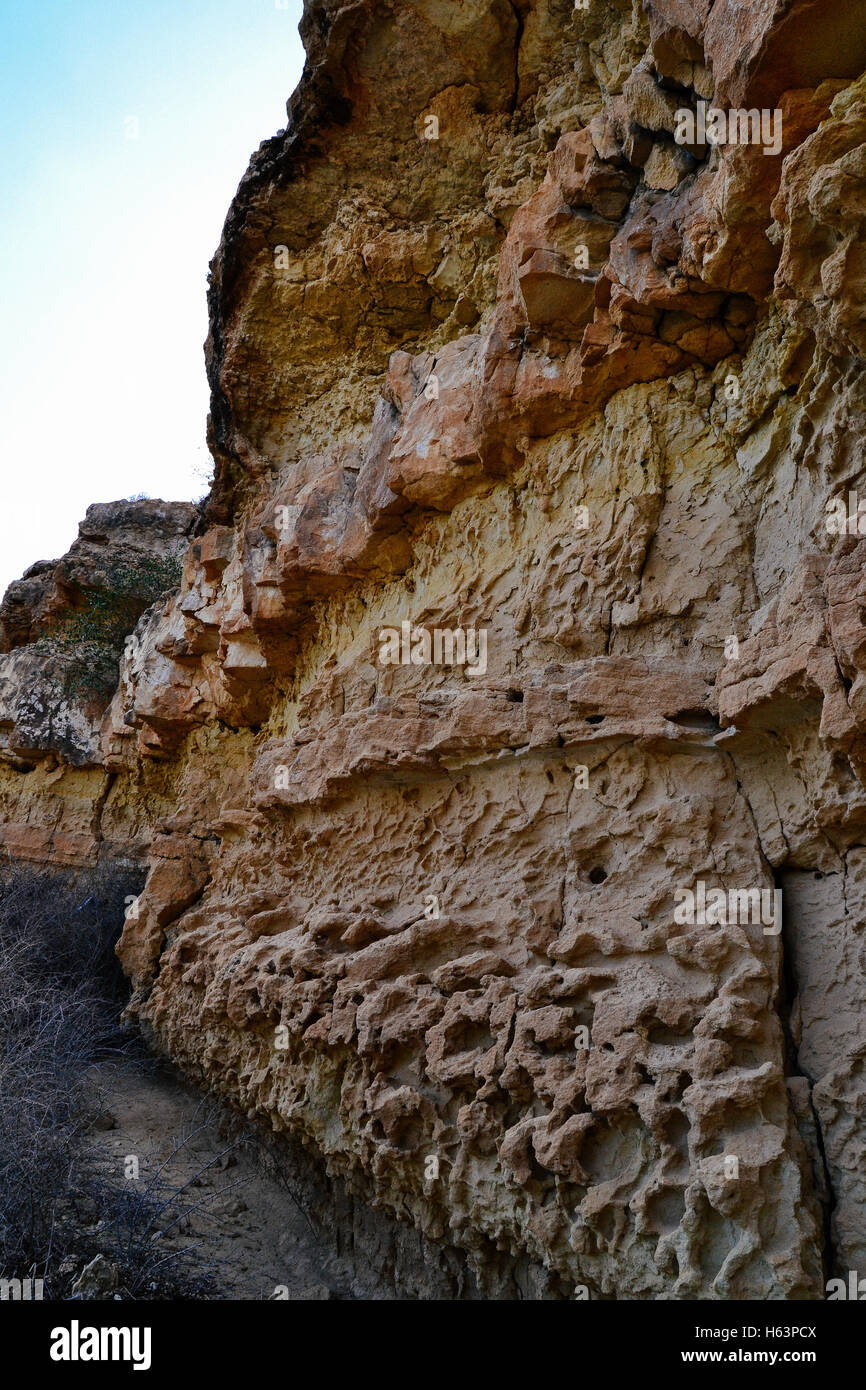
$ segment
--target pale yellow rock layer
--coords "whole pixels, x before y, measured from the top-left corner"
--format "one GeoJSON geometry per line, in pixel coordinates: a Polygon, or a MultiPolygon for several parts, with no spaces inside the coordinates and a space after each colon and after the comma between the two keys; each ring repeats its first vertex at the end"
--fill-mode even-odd
{"type": "MultiPolygon", "coordinates": [[[[208,360],[215,487],[186,552],[182,589],[140,619],[89,766],[13,751],[0,773],[3,843],[14,855],[67,865],[120,856],[148,864],[147,885],[119,946],[141,1025],[193,1076],[266,1124],[301,1137],[365,1198],[464,1251],[483,1288],[501,1256],[529,1260],[562,1290],[616,1298],[817,1299],[831,1270],[866,1269],[864,948],[866,652],[861,539],[827,530],[827,503],[864,487],[864,4],[595,0],[585,13],[563,0],[403,0],[394,6],[317,0],[303,21],[310,62],[284,131],[260,148],[234,200],[211,272],[208,360]],[[677,111],[698,101],[782,112],[782,149],[676,144],[677,111]],[[711,890],[783,892],[782,933],[757,922],[680,922],[676,895],[700,882],[711,890]],[[382,663],[382,630],[485,633],[485,667],[382,663]]],[[[0,664],[0,692],[19,689],[28,635],[0,664]]]]}

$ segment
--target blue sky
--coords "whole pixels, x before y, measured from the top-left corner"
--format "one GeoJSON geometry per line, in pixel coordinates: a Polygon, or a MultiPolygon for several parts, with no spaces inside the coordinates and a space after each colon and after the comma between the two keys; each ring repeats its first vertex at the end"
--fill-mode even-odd
{"type": "Polygon", "coordinates": [[[208,262],[217,247],[225,214],[253,150],[286,123],[285,102],[299,81],[304,55],[297,34],[302,0],[132,0],[0,0],[0,49],[3,67],[0,139],[5,204],[0,227],[0,413],[3,441],[3,504],[0,508],[0,591],[37,559],[54,558],[67,550],[88,504],[141,493],[178,500],[203,495],[210,472],[205,432],[208,397],[202,349],[207,327],[205,295],[208,262]]]}

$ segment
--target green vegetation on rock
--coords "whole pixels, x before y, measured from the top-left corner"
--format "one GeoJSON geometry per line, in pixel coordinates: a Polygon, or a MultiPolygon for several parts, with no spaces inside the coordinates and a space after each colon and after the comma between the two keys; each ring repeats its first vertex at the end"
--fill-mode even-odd
{"type": "Polygon", "coordinates": [[[65,658],[61,681],[64,693],[71,698],[85,699],[89,697],[109,698],[117,684],[119,659],[123,651],[125,638],[132,632],[143,612],[162,596],[179,586],[182,567],[181,557],[137,554],[130,558],[110,563],[105,587],[85,592],[83,605],[65,614],[35,644],[45,655],[65,658]]]}

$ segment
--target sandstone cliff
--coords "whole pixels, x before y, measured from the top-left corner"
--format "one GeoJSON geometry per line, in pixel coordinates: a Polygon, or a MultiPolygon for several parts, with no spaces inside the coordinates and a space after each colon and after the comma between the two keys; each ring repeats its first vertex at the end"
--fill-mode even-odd
{"type": "Polygon", "coordinates": [[[185,538],[181,585],[139,618],[109,707],[20,704],[24,685],[40,687],[40,630],[75,564],[28,572],[0,612],[4,843],[15,852],[74,864],[115,856],[147,864],[147,883],[119,947],[141,1025],[192,1076],[315,1153],[352,1193],[413,1226],[486,1296],[820,1299],[830,1274],[866,1269],[866,521],[857,525],[866,389],[866,3],[862,0],[533,0],[307,0],[302,28],[309,60],[285,130],[260,146],[237,192],[212,267],[207,352],[215,481],[201,523],[166,507],[159,536],[185,538]],[[685,920],[676,905],[699,890],[782,896],[781,919],[685,920]],[[708,109],[763,113],[780,143],[712,143],[696,121],[708,109]],[[478,642],[474,666],[429,661],[436,631],[478,642]],[[682,111],[697,113],[693,139],[677,139],[682,111]]]}

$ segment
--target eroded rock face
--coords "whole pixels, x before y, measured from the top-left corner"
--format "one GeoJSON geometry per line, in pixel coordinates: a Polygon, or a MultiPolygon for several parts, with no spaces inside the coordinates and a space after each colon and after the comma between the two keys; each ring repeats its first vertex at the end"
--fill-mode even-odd
{"type": "Polygon", "coordinates": [[[140,614],[177,585],[181,558],[198,523],[198,511],[192,504],[145,499],[91,505],[79,527],[78,537],[62,560],[38,562],[7,590],[0,607],[0,845],[18,858],[71,866],[92,863],[110,848],[113,857],[140,862],[150,837],[142,828],[148,815],[141,796],[129,800],[122,827],[103,840],[112,816],[106,805],[113,781],[100,752],[100,723],[117,682],[122,649],[140,614]]]}
{"type": "MultiPolygon", "coordinates": [[[[866,393],[862,299],[864,4],[596,0],[583,12],[566,0],[360,3],[314,0],[303,19],[309,62],[284,130],[253,156],[212,266],[208,352],[216,481],[175,597],[140,618],[87,771],[38,759],[27,777],[31,821],[55,819],[105,857],[127,842],[150,863],[147,885],[119,946],[142,1026],[195,1078],[318,1152],[347,1189],[413,1221],[424,1239],[463,1251],[476,1289],[500,1296],[820,1299],[831,1273],[866,1272],[864,852],[866,848],[866,608],[858,506],[866,393]],[[780,145],[677,140],[682,114],[704,105],[780,119],[780,145]]],[[[5,615],[8,644],[28,643],[34,619],[5,615]]],[[[25,578],[27,613],[44,611],[42,573],[25,578]]]]}

